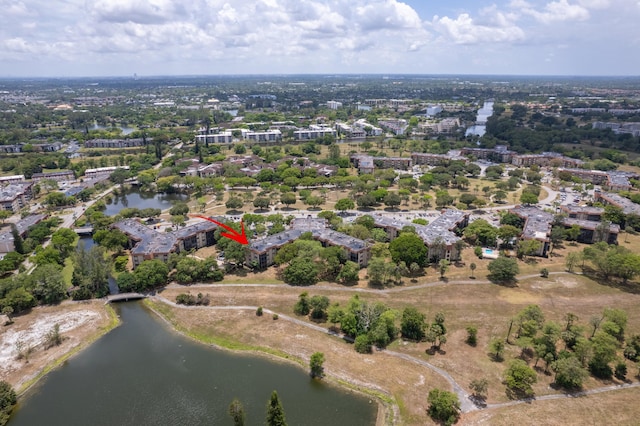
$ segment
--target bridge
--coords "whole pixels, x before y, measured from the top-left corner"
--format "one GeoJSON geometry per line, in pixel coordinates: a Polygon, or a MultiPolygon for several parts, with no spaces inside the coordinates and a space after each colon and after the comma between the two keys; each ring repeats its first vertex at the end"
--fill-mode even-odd
{"type": "Polygon", "coordinates": [[[127,292],[129,293],[121,293],[107,296],[107,301],[106,303],[126,301],[141,299],[145,298],[148,296],[147,295],[139,293],[131,292],[127,292]]]}
{"type": "Polygon", "coordinates": [[[93,227],[85,227],[81,228],[74,228],[73,230],[76,234],[81,235],[92,235],[94,230],[93,227]]]}

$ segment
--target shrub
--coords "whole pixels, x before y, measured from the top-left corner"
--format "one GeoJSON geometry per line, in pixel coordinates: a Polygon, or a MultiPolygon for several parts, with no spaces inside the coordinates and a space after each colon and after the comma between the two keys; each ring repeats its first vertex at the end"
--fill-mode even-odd
{"type": "Polygon", "coordinates": [[[354,344],[355,350],[359,353],[363,353],[367,354],[372,352],[372,348],[371,344],[367,335],[360,335],[355,338],[354,344]]]}
{"type": "Polygon", "coordinates": [[[480,246],[476,246],[475,248],[474,246],[474,253],[478,258],[482,259],[483,255],[482,248],[480,246]]]}
{"type": "Polygon", "coordinates": [[[189,293],[181,293],[176,296],[176,303],[179,304],[190,305],[188,306],[195,305],[202,305],[207,306],[210,302],[210,298],[209,294],[205,294],[199,293],[195,297],[189,293]]]}
{"type": "Polygon", "coordinates": [[[548,278],[549,274],[549,270],[546,268],[542,268],[540,272],[541,277],[546,278],[548,278]]]}
{"type": "Polygon", "coordinates": [[[263,307],[261,306],[259,306],[256,311],[256,315],[258,316],[262,316],[263,314],[263,307]]]}
{"type": "Polygon", "coordinates": [[[466,338],[466,343],[470,345],[475,347],[477,343],[477,328],[474,326],[470,326],[466,328],[466,329],[468,333],[467,340],[466,338]]]}
{"type": "Polygon", "coordinates": [[[279,315],[276,313],[274,313],[272,317],[274,319],[272,320],[277,320],[279,319],[279,315]]]}

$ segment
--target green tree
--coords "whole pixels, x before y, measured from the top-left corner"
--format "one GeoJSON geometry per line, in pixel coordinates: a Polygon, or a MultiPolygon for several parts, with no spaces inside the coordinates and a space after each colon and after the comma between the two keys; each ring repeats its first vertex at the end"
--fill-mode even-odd
{"type": "Polygon", "coordinates": [[[472,395],[475,399],[484,401],[486,399],[488,390],[488,380],[484,378],[480,379],[475,379],[471,381],[469,386],[473,393],[472,395]]]}
{"type": "Polygon", "coordinates": [[[440,273],[440,278],[443,279],[450,265],[450,263],[449,261],[445,259],[441,259],[438,264],[438,268],[440,273]]]}
{"type": "Polygon", "coordinates": [[[230,403],[228,408],[228,412],[233,421],[234,426],[245,426],[245,414],[244,409],[240,401],[236,398],[230,403]]]}
{"type": "Polygon", "coordinates": [[[317,283],[319,270],[317,264],[301,257],[297,257],[290,262],[290,264],[283,270],[283,278],[286,283],[298,286],[305,286],[317,283]]]}
{"type": "Polygon", "coordinates": [[[242,198],[235,196],[230,196],[225,205],[228,209],[230,209],[234,210],[242,208],[244,204],[242,198]]]}
{"type": "Polygon", "coordinates": [[[460,403],[456,394],[448,391],[437,389],[430,390],[428,397],[429,406],[427,411],[430,417],[436,421],[446,425],[452,425],[457,422],[460,412],[460,403]]]}
{"type": "Polygon", "coordinates": [[[425,315],[421,313],[414,307],[406,307],[403,311],[401,321],[401,333],[404,338],[416,341],[421,341],[425,336],[426,323],[425,322],[425,315]]]}
{"type": "Polygon", "coordinates": [[[270,204],[270,199],[267,197],[256,197],[253,202],[254,207],[255,207],[261,210],[265,210],[269,208],[270,204]]]}
{"type": "Polygon", "coordinates": [[[582,259],[582,257],[581,253],[577,252],[571,252],[566,255],[565,264],[568,272],[573,272],[575,266],[579,264],[582,259]]]}
{"type": "Polygon", "coordinates": [[[534,393],[532,386],[537,382],[537,377],[535,371],[528,366],[526,362],[520,359],[513,359],[505,372],[505,383],[509,391],[511,391],[512,395],[518,397],[531,397],[534,393]]]}
{"type": "Polygon", "coordinates": [[[474,273],[474,272],[477,267],[478,266],[474,263],[472,263],[469,265],[471,272],[471,278],[475,278],[474,273]]]}
{"type": "MultiPolygon", "coordinates": [[[[23,240],[15,224],[11,223],[11,231],[13,239],[14,245],[14,249],[17,253],[21,254],[25,254],[26,252],[23,240]]],[[[1,211],[6,212],[6,209],[1,211]]]]}
{"type": "Polygon", "coordinates": [[[157,259],[145,260],[135,269],[133,273],[136,285],[136,290],[141,291],[147,290],[156,287],[161,286],[166,284],[168,280],[169,269],[166,263],[157,259]]]}
{"type": "Polygon", "coordinates": [[[361,334],[356,337],[354,341],[354,347],[356,351],[356,352],[361,353],[367,354],[372,352],[372,345],[367,334],[361,334]]]}
{"type": "Polygon", "coordinates": [[[617,348],[617,340],[612,336],[602,331],[598,331],[591,340],[592,356],[589,362],[589,369],[593,375],[599,378],[607,379],[611,378],[613,372],[609,364],[616,358],[617,348]]]}
{"type": "Polygon", "coordinates": [[[520,198],[520,202],[525,205],[536,204],[538,203],[538,196],[530,192],[525,191],[521,194],[520,198]]]}
{"type": "Polygon", "coordinates": [[[496,337],[491,340],[489,345],[490,351],[492,354],[495,360],[500,361],[503,359],[503,356],[505,348],[505,343],[503,339],[499,338],[496,337]]]}
{"type": "Polygon", "coordinates": [[[315,320],[324,320],[327,315],[327,309],[330,304],[329,297],[322,295],[314,295],[309,300],[310,309],[311,307],[310,317],[315,320]]]}
{"type": "Polygon", "coordinates": [[[508,283],[513,281],[519,272],[519,268],[516,260],[511,258],[501,256],[490,262],[488,266],[488,269],[490,273],[488,277],[491,281],[498,283],[508,283]]]}
{"type": "Polygon", "coordinates": [[[356,263],[351,261],[347,261],[342,267],[337,277],[336,278],[339,282],[347,284],[348,283],[356,283],[358,282],[360,266],[356,263]]]}
{"type": "Polygon", "coordinates": [[[384,198],[383,200],[384,204],[392,208],[395,208],[400,205],[401,201],[400,195],[396,192],[389,192],[384,198]]]}
{"type": "Polygon", "coordinates": [[[417,235],[413,233],[402,233],[399,237],[393,240],[389,245],[389,249],[391,253],[392,260],[396,263],[403,261],[408,265],[415,263],[422,267],[426,266],[427,260],[427,249],[422,239],[417,235]]]}
{"type": "Polygon", "coordinates": [[[466,330],[468,334],[467,336],[466,343],[470,345],[475,347],[477,344],[477,327],[473,326],[467,326],[466,330]]]}
{"type": "Polygon", "coordinates": [[[312,378],[320,378],[324,377],[324,366],[323,366],[325,358],[323,352],[316,352],[311,355],[310,362],[310,374],[312,378]]]}
{"type": "Polygon", "coordinates": [[[579,225],[575,224],[570,227],[571,228],[565,229],[565,235],[567,240],[572,241],[577,241],[582,231],[579,225]]]}
{"type": "Polygon", "coordinates": [[[60,267],[50,264],[46,264],[35,269],[32,275],[32,286],[30,290],[33,296],[42,304],[56,304],[63,300],[67,297],[67,290],[60,267]]]}
{"type": "Polygon", "coordinates": [[[281,195],[280,200],[282,203],[288,206],[295,204],[297,200],[297,197],[295,193],[291,192],[286,192],[281,195]]]}
{"type": "Polygon", "coordinates": [[[588,377],[588,372],[583,367],[580,361],[574,356],[569,356],[567,357],[561,358],[554,362],[551,367],[555,374],[555,383],[558,385],[568,389],[580,389],[584,380],[588,377]]]}
{"type": "Polygon", "coordinates": [[[117,229],[102,229],[96,231],[93,236],[95,242],[109,250],[112,250],[120,252],[123,248],[127,247],[129,240],[126,234],[117,229]]]}
{"type": "Polygon", "coordinates": [[[14,390],[10,384],[3,380],[0,383],[0,425],[4,425],[8,422],[11,412],[17,401],[17,396],[14,390]]]}
{"type": "Polygon", "coordinates": [[[270,399],[267,405],[266,426],[287,426],[284,410],[279,398],[277,392],[274,390],[271,395],[270,399]]]}
{"type": "Polygon", "coordinates": [[[339,211],[343,211],[351,210],[355,208],[355,204],[353,200],[349,198],[344,198],[339,200],[338,200],[335,205],[335,209],[339,211]]]}

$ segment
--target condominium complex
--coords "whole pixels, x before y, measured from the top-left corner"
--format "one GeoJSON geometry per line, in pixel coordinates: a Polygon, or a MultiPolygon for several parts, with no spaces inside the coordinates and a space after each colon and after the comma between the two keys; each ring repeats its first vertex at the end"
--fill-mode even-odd
{"type": "MultiPolygon", "coordinates": [[[[137,147],[144,146],[144,138],[135,138],[133,139],[94,139],[84,142],[84,148],[122,148],[137,147]]],[[[147,139],[147,142],[151,142],[151,139],[147,139]]]]}
{"type": "Polygon", "coordinates": [[[310,218],[293,219],[289,230],[258,240],[252,241],[247,250],[246,263],[262,269],[274,264],[275,255],[281,247],[298,239],[303,233],[310,232],[313,239],[321,242],[324,247],[333,246],[341,247],[345,252],[347,259],[356,263],[362,267],[366,266],[370,257],[370,244],[364,241],[330,229],[326,220],[321,218],[310,218]]]}
{"type": "Polygon", "coordinates": [[[421,225],[380,214],[373,215],[374,221],[374,226],[382,229],[387,233],[387,237],[391,240],[395,239],[405,226],[412,226],[423,241],[428,249],[427,260],[442,259],[453,261],[459,260],[460,255],[459,248],[456,243],[462,239],[456,234],[468,225],[469,218],[469,214],[459,210],[451,209],[447,209],[437,218],[427,225],[421,225]]]}
{"type": "Polygon", "coordinates": [[[28,201],[32,199],[32,190],[33,182],[23,182],[19,183],[15,182],[4,186],[0,187],[0,209],[9,211],[13,213],[18,212],[27,205],[28,201]]]}
{"type": "Polygon", "coordinates": [[[167,262],[170,254],[210,246],[215,243],[214,233],[218,226],[212,222],[204,221],[169,232],[159,232],[145,225],[134,219],[126,219],[113,224],[112,227],[119,230],[129,237],[129,244],[131,248],[131,255],[134,269],[146,260],[157,259],[167,262]]]}

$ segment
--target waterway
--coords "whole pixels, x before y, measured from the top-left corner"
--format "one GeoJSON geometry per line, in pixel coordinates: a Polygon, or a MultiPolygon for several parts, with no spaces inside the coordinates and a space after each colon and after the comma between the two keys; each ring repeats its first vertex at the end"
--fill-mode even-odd
{"type": "Polygon", "coordinates": [[[105,130],[120,129],[123,136],[124,136],[128,135],[137,130],[136,128],[129,127],[125,126],[117,127],[109,127],[101,125],[100,125],[96,122],[94,122],[93,126],[89,127],[89,130],[105,130]]]}
{"type": "Polygon", "coordinates": [[[190,340],[174,332],[139,302],[128,302],[114,306],[122,320],[122,324],[56,370],[21,399],[9,426],[128,425],[229,425],[233,423],[227,413],[228,404],[236,397],[243,403],[249,425],[263,424],[268,400],[272,391],[277,389],[289,425],[373,425],[378,407],[368,398],[350,393],[310,378],[304,370],[287,363],[274,362],[258,357],[217,350],[190,340]]]}
{"type": "Polygon", "coordinates": [[[178,201],[187,201],[189,197],[185,194],[170,193],[140,192],[137,187],[132,187],[123,191],[119,191],[118,195],[112,195],[112,201],[106,205],[105,215],[111,216],[117,214],[124,208],[136,208],[140,209],[151,208],[157,208],[162,210],[171,208],[174,203],[178,201]]]}
{"type": "Polygon", "coordinates": [[[485,101],[482,107],[478,110],[476,120],[476,124],[468,128],[465,133],[465,136],[472,135],[477,135],[481,137],[486,133],[486,123],[489,117],[493,114],[494,101],[485,101]]]}

